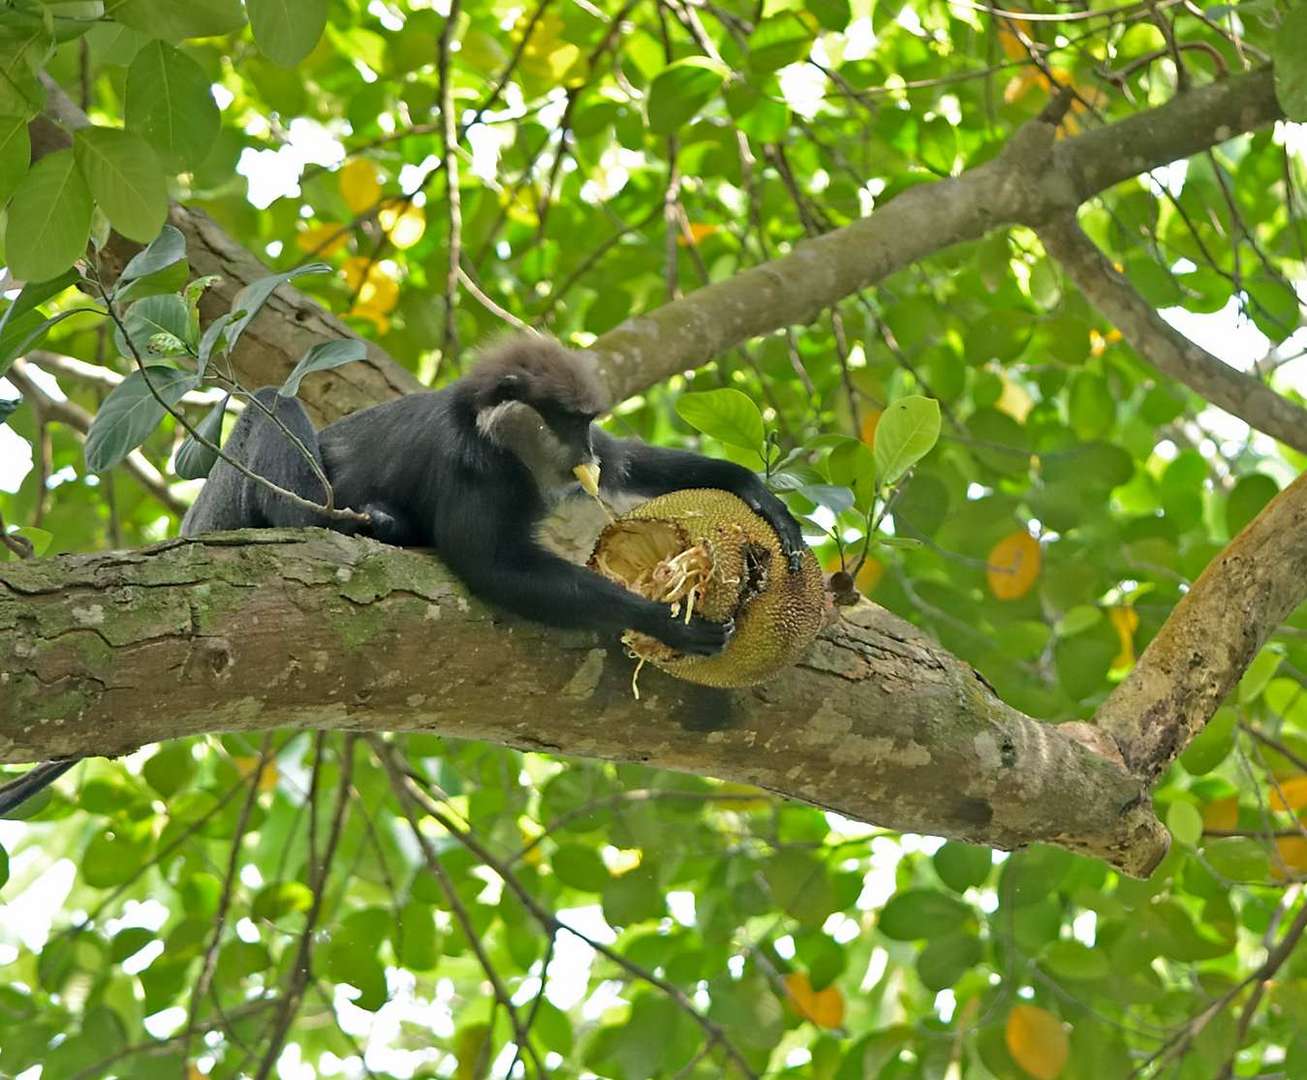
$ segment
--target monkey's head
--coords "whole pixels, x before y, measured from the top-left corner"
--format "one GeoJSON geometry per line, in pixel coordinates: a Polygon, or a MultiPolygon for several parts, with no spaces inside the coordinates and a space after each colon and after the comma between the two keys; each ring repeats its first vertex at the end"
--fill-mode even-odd
{"type": "Polygon", "coordinates": [[[489,348],[466,379],[472,391],[478,430],[494,443],[515,454],[532,473],[543,491],[559,490],[575,483],[574,474],[576,467],[596,463],[590,433],[592,423],[610,404],[593,359],[583,352],[569,350],[550,338],[522,336],[506,339],[489,348]]]}

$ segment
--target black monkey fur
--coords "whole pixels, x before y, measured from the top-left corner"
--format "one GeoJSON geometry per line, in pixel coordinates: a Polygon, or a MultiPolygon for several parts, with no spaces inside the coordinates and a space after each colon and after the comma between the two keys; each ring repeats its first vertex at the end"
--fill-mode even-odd
{"type": "MultiPolygon", "coordinates": [[[[355,413],[314,432],[300,403],[263,389],[259,395],[319,458],[335,492],[336,504],[369,513],[372,527],[334,524],[258,485],[221,460],[182,524],[183,535],[237,527],[287,527],[317,524],[403,546],[429,547],[479,596],[509,611],[549,625],[618,632],[629,628],[644,632],[685,653],[712,654],[723,648],[732,628],[705,620],[673,618],[667,605],[650,601],[545,550],[534,537],[539,522],[559,500],[581,491],[572,469],[587,462],[599,465],[601,493],[608,497],[653,496],[681,488],[721,488],[733,492],[772,524],[795,563],[804,546],[798,522],[752,472],[733,463],[613,437],[592,423],[609,406],[592,359],[546,338],[514,337],[490,349],[470,373],[439,391],[411,394],[355,413]]],[[[227,447],[253,470],[316,502],[324,495],[302,454],[257,406],[250,406],[234,428],[227,447]]]]}
{"type": "MultiPolygon", "coordinates": [[[[181,524],[183,536],[236,528],[321,526],[402,546],[428,547],[480,597],[507,610],[545,624],[614,633],[634,628],[686,653],[710,655],[723,649],[734,626],[672,616],[669,607],[642,597],[543,548],[534,537],[539,522],[558,501],[581,492],[572,469],[586,463],[600,466],[600,491],[606,498],[649,497],[684,488],[720,488],[734,493],[773,526],[794,570],[805,547],[798,523],[753,472],[733,463],[611,436],[592,423],[609,405],[592,359],[546,338],[514,337],[492,347],[469,373],[439,391],[412,394],[356,412],[315,432],[301,404],[265,387],[255,395],[312,452],[333,486],[336,504],[370,514],[370,526],[332,521],[269,490],[220,460],[181,524]]],[[[316,503],[326,495],[303,454],[258,405],[248,405],[223,448],[253,471],[316,503]]],[[[26,775],[0,788],[0,816],[40,789],[26,775]]]]}

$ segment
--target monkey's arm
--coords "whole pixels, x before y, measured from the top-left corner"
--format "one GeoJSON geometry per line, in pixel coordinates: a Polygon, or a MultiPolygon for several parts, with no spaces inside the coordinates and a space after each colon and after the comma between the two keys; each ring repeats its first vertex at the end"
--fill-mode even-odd
{"type": "Polygon", "coordinates": [[[642,632],[682,652],[699,655],[714,655],[724,647],[734,627],[694,617],[689,622],[672,616],[669,605],[648,600],[587,569],[564,560],[536,544],[530,536],[532,522],[519,520],[509,497],[474,488],[464,494],[458,513],[443,515],[436,525],[435,551],[477,596],[516,614],[552,626],[618,633],[629,628],[642,632]]]}
{"type": "Polygon", "coordinates": [[[592,433],[592,444],[601,464],[600,489],[610,494],[630,493],[652,497],[675,490],[690,488],[714,488],[732,492],[769,523],[776,532],[793,569],[797,570],[805,547],[800,526],[780,499],[751,471],[730,461],[715,459],[691,452],[657,447],[635,440],[621,440],[595,427],[592,433]]]}

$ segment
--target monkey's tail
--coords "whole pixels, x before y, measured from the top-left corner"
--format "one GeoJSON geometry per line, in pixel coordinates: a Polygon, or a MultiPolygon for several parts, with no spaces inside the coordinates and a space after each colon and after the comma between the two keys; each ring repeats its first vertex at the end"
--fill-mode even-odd
{"type": "Polygon", "coordinates": [[[45,762],[37,765],[21,776],[0,786],[0,819],[8,815],[57,779],[81,759],[75,757],[45,762]]]}

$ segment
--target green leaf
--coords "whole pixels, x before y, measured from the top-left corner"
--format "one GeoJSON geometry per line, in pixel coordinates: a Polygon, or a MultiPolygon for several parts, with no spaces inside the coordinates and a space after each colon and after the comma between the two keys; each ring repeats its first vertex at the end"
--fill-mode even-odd
{"type": "Polygon", "coordinates": [[[306,58],[316,45],[326,24],[327,12],[327,0],[245,0],[255,40],[263,54],[276,63],[286,67],[291,67],[306,58]]]}
{"type": "Polygon", "coordinates": [[[1307,50],[1302,46],[1307,39],[1307,5],[1299,3],[1289,8],[1274,39],[1273,60],[1275,87],[1277,98],[1288,119],[1294,121],[1307,121],[1307,50]]]}
{"type": "Polygon", "coordinates": [[[762,454],[765,438],[765,433],[762,415],[754,401],[741,391],[729,388],[683,393],[676,401],[676,411],[684,421],[697,430],[730,445],[762,454]]]}
{"type": "Polygon", "coordinates": [[[35,311],[42,303],[56,296],[80,279],[76,269],[69,269],[59,276],[47,281],[31,281],[26,284],[15,299],[0,317],[0,339],[2,339],[20,317],[35,311]]]}
{"type": "Polygon", "coordinates": [[[4,206],[27,172],[30,164],[31,153],[30,138],[26,119],[18,116],[0,116],[0,209],[4,206]]]}
{"type": "Polygon", "coordinates": [[[135,876],[144,865],[149,848],[148,833],[139,838],[128,831],[101,832],[93,838],[80,859],[79,867],[83,880],[89,885],[96,888],[109,888],[123,884],[135,876]]]}
{"type": "Polygon", "coordinates": [[[171,225],[164,225],[147,247],[133,257],[128,263],[119,278],[119,285],[152,275],[182,261],[186,255],[186,246],[185,239],[181,232],[171,225]]]}
{"type": "MultiPolygon", "coordinates": [[[[199,479],[207,477],[218,459],[217,453],[196,439],[195,435],[188,433],[176,453],[174,461],[174,471],[181,479],[199,479]]],[[[215,446],[220,445],[223,419],[229,399],[228,395],[218,404],[195,426],[196,432],[215,446]]]]}
{"type": "Polygon", "coordinates": [[[1111,972],[1111,963],[1106,953],[1099,949],[1092,949],[1077,941],[1064,939],[1055,941],[1046,946],[1040,958],[1041,963],[1051,974],[1060,979],[1076,979],[1089,980],[1107,977],[1111,972]]]}
{"type": "Polygon", "coordinates": [[[872,449],[859,440],[850,439],[834,448],[827,459],[827,472],[833,484],[848,486],[854,493],[856,504],[861,509],[866,510],[870,508],[876,492],[876,461],[872,449]]]}
{"type": "Polygon", "coordinates": [[[142,775],[146,782],[165,798],[169,798],[186,788],[192,781],[196,771],[196,762],[189,743],[180,740],[167,743],[147,760],[142,767],[142,775]]]}
{"type": "Polygon", "coordinates": [[[1261,695],[1277,672],[1284,658],[1282,654],[1273,648],[1263,648],[1246,669],[1237,686],[1238,701],[1242,705],[1249,705],[1261,695]]]}
{"type": "Polygon", "coordinates": [[[411,899],[400,911],[395,930],[395,938],[397,958],[402,966],[412,971],[430,971],[436,967],[440,958],[439,938],[436,928],[433,907],[411,899]]]}
{"type": "Polygon", "coordinates": [[[0,846],[0,889],[2,889],[9,879],[9,861],[7,853],[3,846],[0,846]]]}
{"type": "Polygon", "coordinates": [[[0,333],[0,377],[10,368],[15,358],[23,355],[38,344],[45,335],[57,324],[72,316],[88,312],[103,316],[104,312],[95,308],[76,308],[61,312],[45,320],[40,320],[39,313],[31,312],[13,321],[4,333],[0,333]]]}
{"type": "Polygon", "coordinates": [[[118,464],[153,432],[166,413],[166,409],[151,393],[146,377],[166,403],[173,406],[188,392],[200,384],[198,377],[176,369],[158,365],[134,371],[110,393],[99,409],[88,432],[84,449],[87,469],[94,473],[101,473],[118,464]]]}
{"type": "Polygon", "coordinates": [[[917,888],[901,891],[889,900],[882,910],[877,924],[882,934],[894,940],[913,940],[937,938],[958,931],[960,927],[974,921],[971,908],[950,895],[933,889],[917,888]]]}
{"type": "Polygon", "coordinates": [[[647,102],[647,113],[650,130],[656,135],[670,135],[675,133],[715,96],[731,72],[724,64],[703,56],[692,56],[677,61],[664,68],[655,76],[650,85],[647,102]]]}
{"type": "Polygon", "coordinates": [[[792,11],[784,11],[763,19],[749,37],[747,54],[749,70],[759,75],[775,71],[782,67],[802,60],[808,56],[813,40],[813,33],[809,26],[792,11]]]}
{"type": "Polygon", "coordinates": [[[972,967],[979,962],[983,954],[981,943],[974,933],[949,933],[929,942],[917,958],[917,972],[923,983],[928,989],[937,992],[953,986],[972,967]]]}
{"type": "Polygon", "coordinates": [[[365,343],[358,339],[341,339],[316,344],[307,350],[277,392],[282,396],[289,398],[295,396],[304,377],[313,372],[330,370],[348,363],[365,359],[367,354],[365,343]]]}
{"type": "Polygon", "coordinates": [[[156,37],[179,41],[189,38],[223,35],[239,29],[246,20],[239,0],[106,0],[106,13],[118,22],[156,37]]]}
{"type": "Polygon", "coordinates": [[[213,320],[205,330],[199,342],[197,371],[202,375],[215,350],[221,354],[229,350],[226,335],[232,322],[241,316],[239,312],[225,312],[213,320]]]}
{"type": "Polygon", "coordinates": [[[933,399],[915,395],[897,399],[886,408],[876,428],[874,450],[880,485],[892,485],[933,448],[939,437],[941,423],[939,402],[933,399]]]}
{"type": "Polygon", "coordinates": [[[1183,800],[1178,800],[1170,806],[1167,815],[1167,827],[1178,842],[1191,846],[1197,844],[1202,837],[1203,827],[1202,817],[1198,809],[1190,802],[1183,800]]]}
{"type": "Polygon", "coordinates": [[[84,255],[89,238],[93,206],[90,192],[76,165],[72,150],[60,150],[46,156],[34,165],[14,191],[8,211],[5,239],[6,258],[12,275],[24,280],[44,281],[62,273],[84,255]]]}
{"type": "Polygon", "coordinates": [[[664,894],[651,868],[645,864],[611,881],[603,890],[602,905],[604,916],[611,925],[622,927],[635,923],[662,917],[666,912],[664,894]]]}
{"type": "Polygon", "coordinates": [[[1234,744],[1234,733],[1237,715],[1233,709],[1223,706],[1212,718],[1186,748],[1179,758],[1184,769],[1192,775],[1203,775],[1213,770],[1227,757],[1234,744]]]}
{"type": "Polygon", "coordinates": [[[1222,876],[1235,881],[1265,881],[1269,871],[1269,858],[1266,850],[1260,842],[1250,837],[1227,837],[1208,840],[1204,846],[1204,853],[1212,868],[1222,876]]]}
{"type": "Polygon", "coordinates": [[[167,188],[161,166],[152,148],[141,137],[126,131],[103,127],[91,127],[78,130],[73,138],[77,162],[95,200],[116,230],[127,238],[146,243],[157,236],[164,223],[168,208],[167,188]]]}
{"type": "Polygon", "coordinates": [[[115,327],[115,344],[121,355],[130,359],[138,356],[143,359],[176,355],[186,351],[185,346],[191,335],[190,313],[180,296],[171,293],[152,296],[137,301],[130,306],[122,320],[126,334],[115,327]],[[182,343],[183,347],[179,349],[172,342],[182,343]]]}
{"type": "Polygon", "coordinates": [[[312,905],[313,895],[310,889],[301,882],[293,881],[281,881],[267,885],[256,895],[251,906],[251,913],[260,920],[276,921],[288,915],[308,911],[312,905]]]}
{"type": "Polygon", "coordinates": [[[993,360],[1005,362],[1013,359],[1023,351],[1033,332],[1035,324],[1029,313],[1018,310],[998,310],[989,312],[982,320],[968,328],[965,345],[965,356],[969,364],[980,365],[993,360]]]}
{"type": "Polygon", "coordinates": [[[565,884],[582,891],[593,892],[602,892],[612,879],[598,852],[592,847],[575,844],[565,844],[560,846],[551,859],[551,863],[555,876],[565,884]]]}
{"type": "Polygon", "coordinates": [[[1258,472],[1240,478],[1231,491],[1226,502],[1225,517],[1227,533],[1232,538],[1257,516],[1265,506],[1280,491],[1277,482],[1269,476],[1258,472]]]}
{"type": "Polygon", "coordinates": [[[936,872],[944,883],[956,892],[961,893],[968,888],[981,886],[987,881],[992,867],[992,852],[989,848],[953,841],[944,844],[935,854],[932,859],[936,872]]]}
{"type": "Polygon", "coordinates": [[[777,853],[765,865],[763,875],[775,906],[793,916],[806,926],[819,927],[840,905],[825,863],[810,853],[799,850],[786,850],[777,853]]]}
{"type": "Polygon", "coordinates": [[[230,310],[234,315],[227,329],[227,352],[232,351],[240,337],[278,286],[304,274],[330,273],[333,269],[328,263],[315,262],[280,273],[266,276],[258,279],[241,289],[234,298],[230,310]]]}
{"type": "Polygon", "coordinates": [[[19,536],[29,541],[32,546],[32,555],[36,558],[43,556],[52,544],[54,536],[50,531],[31,526],[24,526],[19,528],[11,530],[11,534],[19,536]]]}
{"type": "Polygon", "coordinates": [[[798,493],[816,504],[824,507],[837,515],[853,508],[855,501],[854,493],[847,487],[837,485],[817,484],[805,484],[797,488],[798,493]]]}
{"type": "Polygon", "coordinates": [[[192,168],[200,164],[211,151],[220,126],[220,114],[211,92],[209,79],[196,61],[171,45],[156,40],[143,47],[132,61],[127,73],[125,114],[127,128],[142,135],[158,152],[165,166],[173,169],[192,168]]]}

